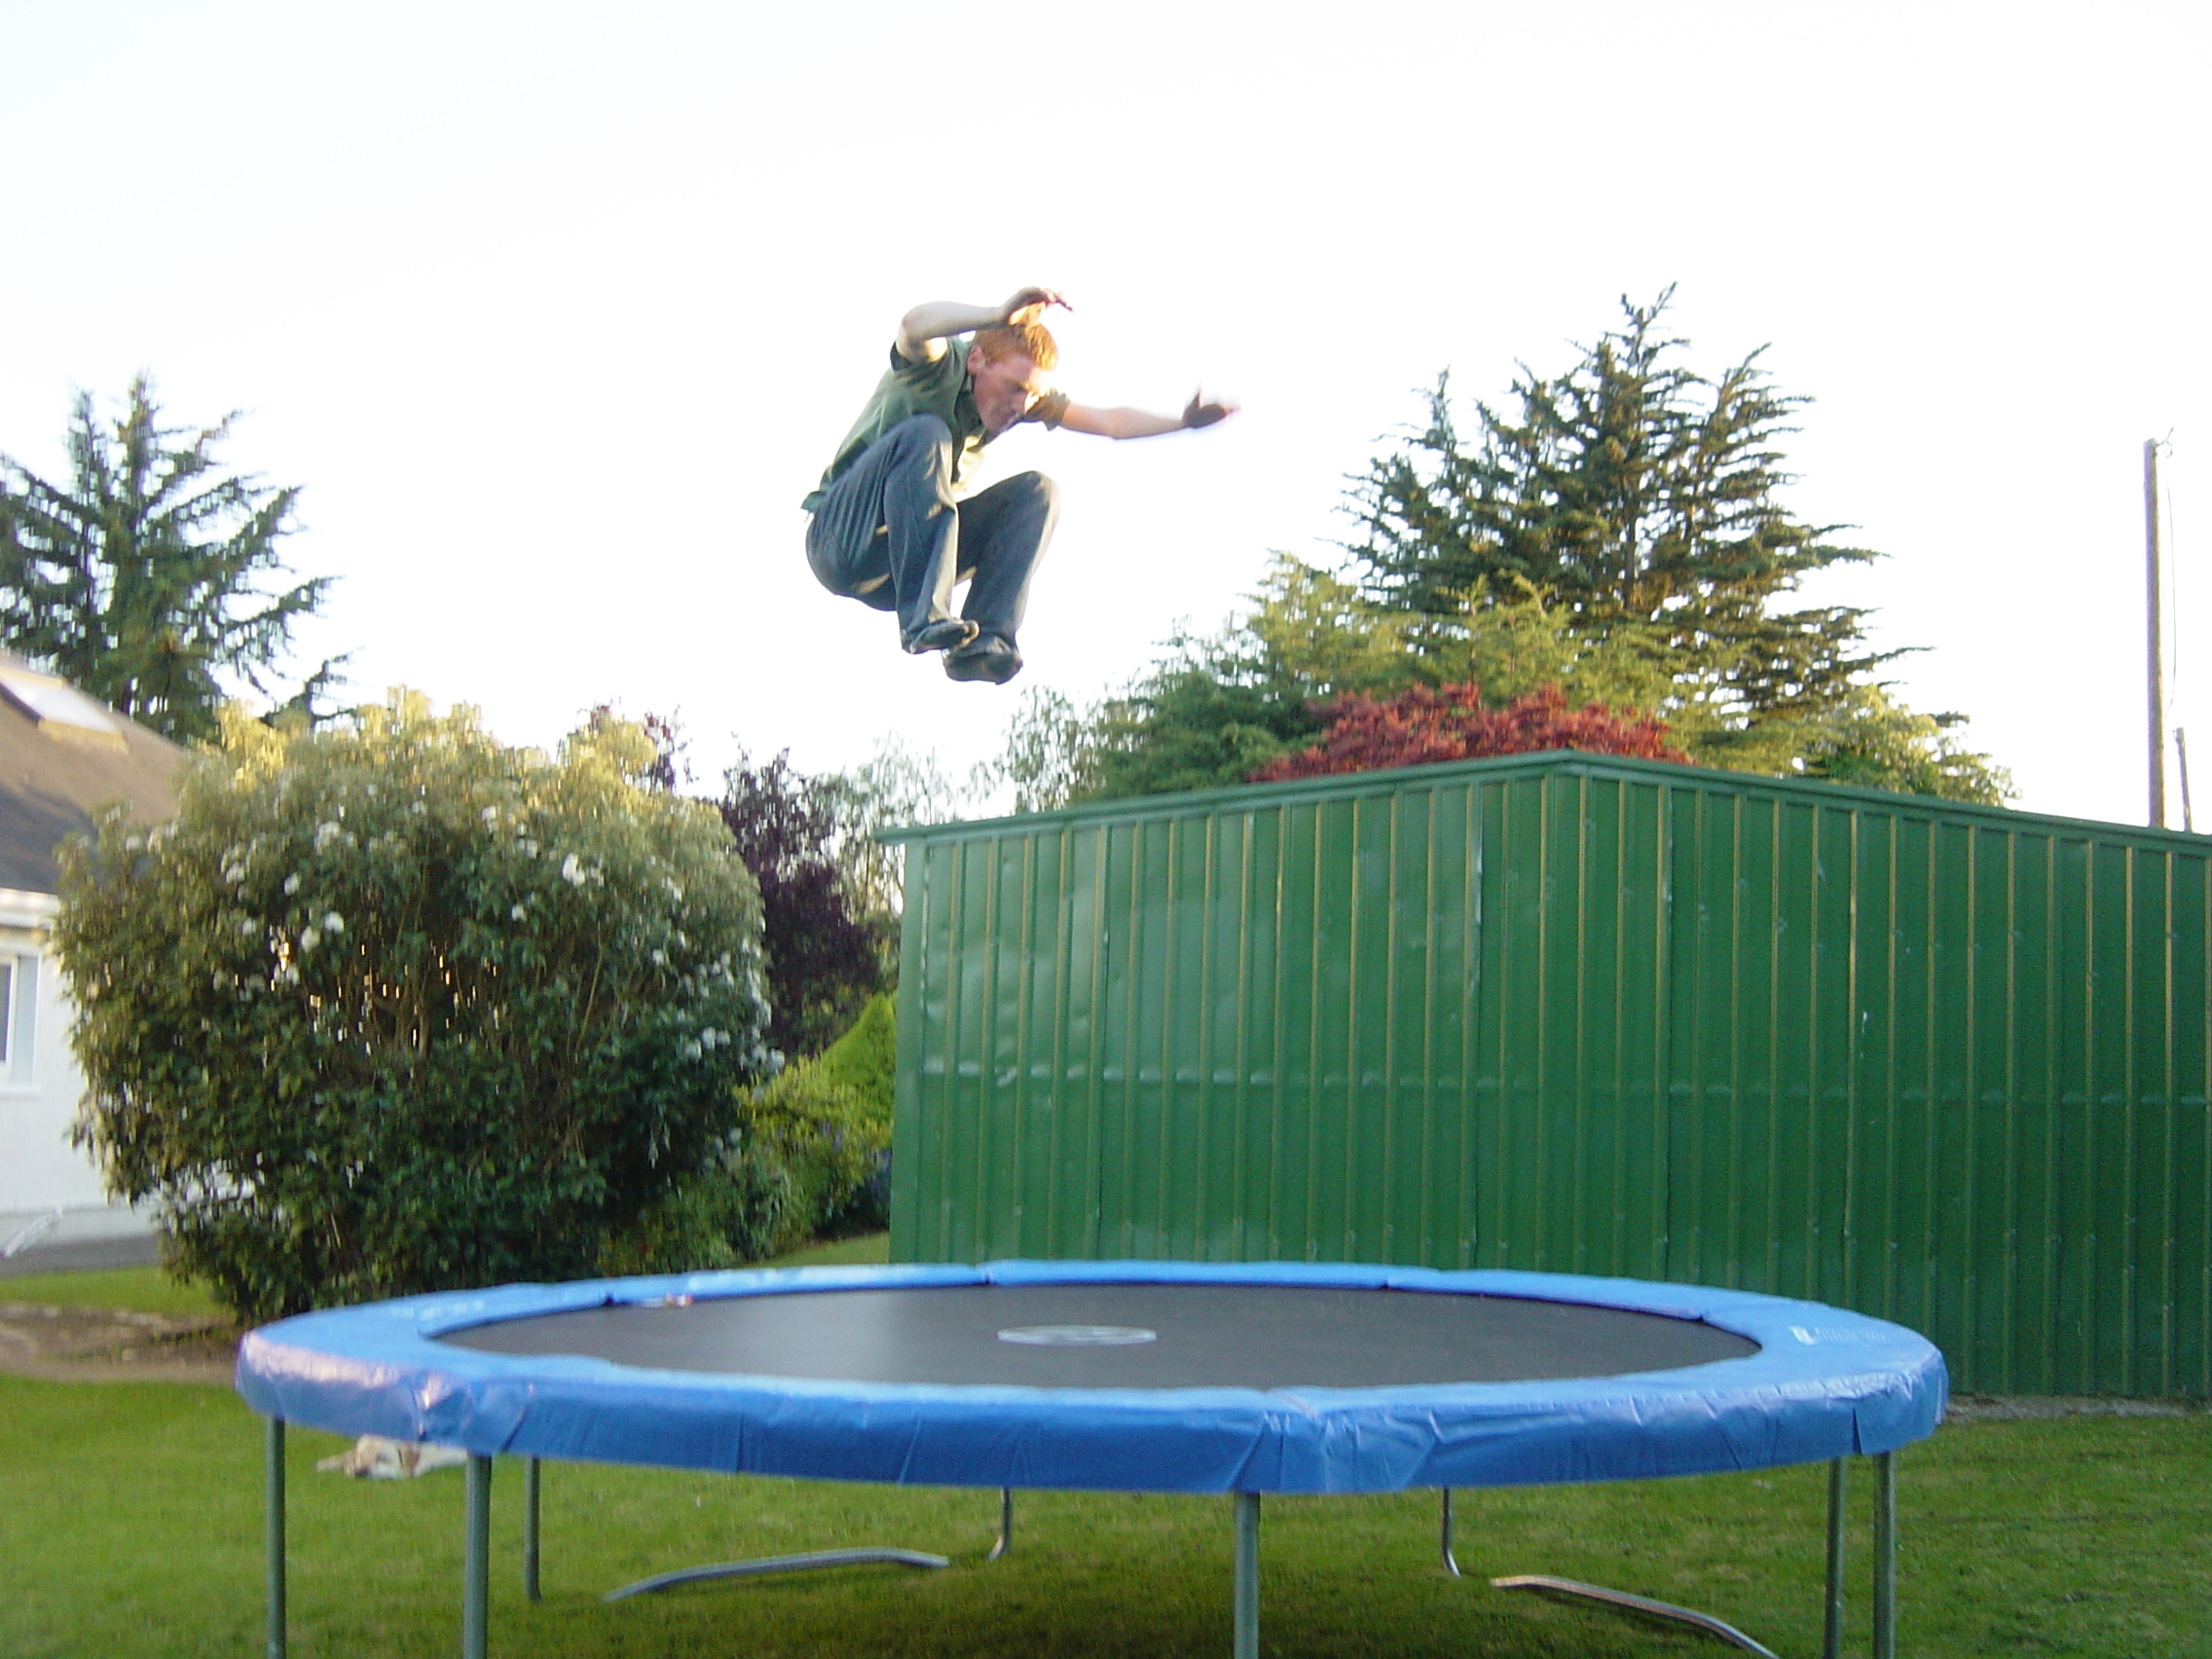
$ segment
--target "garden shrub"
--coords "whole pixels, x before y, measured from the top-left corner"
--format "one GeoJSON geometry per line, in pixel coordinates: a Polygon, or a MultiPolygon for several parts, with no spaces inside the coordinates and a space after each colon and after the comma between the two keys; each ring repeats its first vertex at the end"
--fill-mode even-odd
{"type": "Polygon", "coordinates": [[[146,832],[110,814],[92,842],[66,850],[55,942],[81,1014],[72,1037],[89,1088],[76,1133],[101,1162],[112,1193],[159,1207],[166,1260],[250,1319],[387,1295],[593,1272],[606,1247],[721,1158],[742,1091],[769,1070],[757,893],[713,808],[638,787],[653,752],[642,730],[616,721],[573,735],[556,756],[498,745],[464,709],[437,718],[419,697],[399,696],[343,729],[280,732],[233,714],[219,745],[183,768],[175,821],[146,832]]]}
{"type": "Polygon", "coordinates": [[[608,1276],[715,1271],[759,1262],[785,1249],[794,1225],[794,1185],[790,1170],[775,1153],[733,1133],[702,1171],[685,1179],[645,1212],[631,1228],[608,1238],[601,1252],[597,1271],[608,1276]]]}
{"type": "Polygon", "coordinates": [[[825,1064],[827,1055],[792,1063],[754,1093],[743,1108],[752,1139],[776,1153],[791,1172],[793,1191],[786,1242],[793,1245],[810,1238],[879,1230],[888,1225],[888,1168],[891,1122],[887,1102],[881,1105],[849,1083],[835,1081],[825,1064]]]}
{"type": "Polygon", "coordinates": [[[888,1122],[892,1114],[895,1072],[896,1002],[892,994],[878,994],[870,999],[853,1024],[823,1051],[818,1060],[825,1079],[854,1088],[875,1113],[888,1122]]]}

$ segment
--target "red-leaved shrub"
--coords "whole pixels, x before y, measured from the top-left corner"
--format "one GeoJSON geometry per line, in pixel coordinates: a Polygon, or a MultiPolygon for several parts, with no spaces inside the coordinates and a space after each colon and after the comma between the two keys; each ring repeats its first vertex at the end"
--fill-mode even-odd
{"type": "Polygon", "coordinates": [[[1318,707],[1329,723],[1320,740],[1308,749],[1275,758],[1250,775],[1255,783],[1563,749],[1687,763],[1688,757],[1666,743],[1666,723],[1653,716],[1613,712],[1597,703],[1570,710],[1558,686],[1545,685],[1499,710],[1484,710],[1476,683],[1415,686],[1382,702],[1358,693],[1345,693],[1318,707]]]}

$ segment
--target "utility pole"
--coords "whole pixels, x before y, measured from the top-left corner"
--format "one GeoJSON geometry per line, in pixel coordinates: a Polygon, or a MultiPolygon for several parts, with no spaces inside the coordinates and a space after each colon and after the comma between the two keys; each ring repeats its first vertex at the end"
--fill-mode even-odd
{"type": "Polygon", "coordinates": [[[2185,832],[2194,833],[2194,825],[2186,746],[2186,731],[2178,725],[2175,730],[2175,737],[2185,832]]]}
{"type": "Polygon", "coordinates": [[[2163,828],[2166,822],[2164,778],[2163,683],[2159,515],[2158,510],[2157,439],[2144,441],[2144,478],[2147,535],[2149,822],[2154,827],[2163,828]]]}

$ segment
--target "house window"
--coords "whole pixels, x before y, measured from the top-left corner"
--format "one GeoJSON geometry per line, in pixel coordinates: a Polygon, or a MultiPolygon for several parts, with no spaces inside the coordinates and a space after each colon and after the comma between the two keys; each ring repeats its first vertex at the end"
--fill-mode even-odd
{"type": "Polygon", "coordinates": [[[0,955],[0,1083],[26,1088],[32,1081],[39,957],[32,955],[0,955]]]}

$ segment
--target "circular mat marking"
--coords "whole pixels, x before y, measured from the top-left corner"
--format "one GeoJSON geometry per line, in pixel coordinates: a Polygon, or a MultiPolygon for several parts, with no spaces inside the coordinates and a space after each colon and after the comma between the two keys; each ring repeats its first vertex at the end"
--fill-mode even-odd
{"type": "Polygon", "coordinates": [[[1037,1325],[1003,1329],[996,1333],[999,1341],[1016,1345],[1038,1346],[1124,1346],[1151,1343],[1157,1340],[1157,1332],[1145,1328],[1103,1325],[1037,1325]]]}

